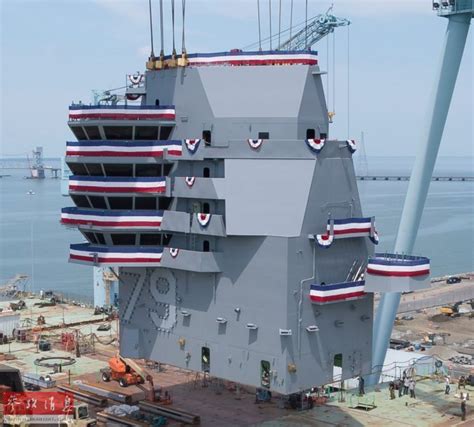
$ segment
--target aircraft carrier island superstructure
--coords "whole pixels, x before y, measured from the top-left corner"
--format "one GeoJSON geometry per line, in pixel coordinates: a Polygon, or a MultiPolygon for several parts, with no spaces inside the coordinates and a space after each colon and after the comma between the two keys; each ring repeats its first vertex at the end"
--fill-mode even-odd
{"type": "Polygon", "coordinates": [[[73,173],[68,189],[76,206],[62,210],[62,223],[77,227],[88,242],[71,245],[70,261],[97,266],[119,267],[120,351],[126,357],[150,359],[285,394],[369,372],[371,367],[373,294],[364,292],[363,272],[377,238],[373,217],[363,217],[352,160],[355,142],[331,140],[328,136],[328,115],[316,52],[237,52],[188,55],[183,66],[148,70],[144,75],[132,75],[125,97],[140,100],[138,105],[100,102],[96,105],[70,105],[69,126],[78,140],[67,144],[67,163],[73,173]]]}

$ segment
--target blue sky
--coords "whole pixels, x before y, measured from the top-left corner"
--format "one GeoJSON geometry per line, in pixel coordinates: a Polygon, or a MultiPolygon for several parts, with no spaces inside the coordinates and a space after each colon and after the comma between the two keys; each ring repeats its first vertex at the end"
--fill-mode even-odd
{"type": "MultiPolygon", "coordinates": [[[[71,101],[91,102],[91,89],[107,89],[123,86],[126,73],[142,70],[149,52],[148,0],[0,0],[1,28],[1,104],[0,108],[1,142],[0,155],[23,154],[38,145],[44,146],[46,157],[63,155],[66,140],[74,139],[67,126],[67,108],[71,101]]],[[[364,130],[367,155],[414,155],[416,144],[421,136],[447,21],[431,11],[431,0],[368,1],[360,0],[334,0],[334,14],[352,20],[349,33],[350,53],[349,61],[350,97],[349,110],[347,105],[348,36],[346,27],[336,32],[336,117],[330,132],[333,137],[346,138],[348,111],[350,120],[349,135],[357,141],[364,130]]],[[[187,0],[186,43],[188,52],[212,52],[244,47],[258,40],[256,0],[187,0]]],[[[473,156],[473,32],[471,28],[439,155],[473,156]]],[[[326,11],[330,2],[309,0],[309,16],[326,11]]],[[[171,40],[169,0],[165,0],[167,23],[165,31],[166,53],[170,52],[171,40]]],[[[312,48],[320,52],[320,66],[325,71],[328,67],[325,40],[312,48]]],[[[268,36],[268,0],[260,0],[262,11],[262,32],[268,36]]],[[[294,0],[294,23],[304,20],[304,0],[294,0]]],[[[159,52],[158,0],[153,0],[155,24],[155,53],[159,52]]],[[[289,26],[289,0],[282,0],[282,28],[289,26]]],[[[278,28],[278,0],[273,0],[273,31],[278,28]]],[[[177,40],[181,27],[181,19],[177,19],[177,40]]],[[[331,109],[333,93],[329,92],[331,109]]],[[[182,2],[176,0],[178,10],[182,2]]]]}

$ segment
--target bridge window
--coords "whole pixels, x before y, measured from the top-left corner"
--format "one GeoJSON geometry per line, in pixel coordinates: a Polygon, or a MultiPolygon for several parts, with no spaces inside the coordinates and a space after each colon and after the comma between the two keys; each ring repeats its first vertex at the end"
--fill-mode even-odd
{"type": "Polygon", "coordinates": [[[151,210],[155,210],[157,208],[156,205],[157,205],[155,197],[136,197],[135,200],[135,209],[151,210]]]}
{"type": "Polygon", "coordinates": [[[133,135],[133,127],[131,126],[104,126],[104,130],[106,138],[106,139],[111,140],[131,140],[133,135]]]}
{"type": "Polygon", "coordinates": [[[307,129],[306,132],[306,138],[309,139],[314,139],[316,134],[315,131],[315,129],[307,129]]]}
{"type": "Polygon", "coordinates": [[[89,242],[94,244],[98,244],[98,241],[94,233],[90,232],[85,232],[82,234],[84,234],[86,238],[89,242]]]}
{"type": "Polygon", "coordinates": [[[162,126],[160,129],[160,140],[168,140],[172,131],[173,128],[170,126],[162,126]]]}
{"type": "Polygon", "coordinates": [[[71,126],[70,128],[73,133],[77,139],[78,140],[86,140],[87,138],[87,137],[82,127],[80,126],[71,126]]]}
{"type": "Polygon", "coordinates": [[[140,239],[140,245],[149,245],[160,246],[161,244],[161,234],[141,234],[140,239]]]}
{"type": "Polygon", "coordinates": [[[210,213],[210,204],[206,202],[204,202],[202,206],[202,213],[210,213]]]}
{"type": "Polygon", "coordinates": [[[134,234],[111,234],[112,241],[114,245],[135,245],[135,241],[136,235],[134,234]]]}
{"type": "Polygon", "coordinates": [[[105,239],[102,233],[95,233],[95,235],[99,244],[105,245],[106,243],[105,244],[105,239]]]}
{"type": "Polygon", "coordinates": [[[204,240],[203,243],[203,252],[210,252],[210,242],[208,240],[204,240]]]}
{"type": "Polygon", "coordinates": [[[210,177],[210,168],[208,167],[204,167],[203,170],[203,177],[207,178],[210,177]]]}
{"type": "Polygon", "coordinates": [[[79,164],[71,163],[73,164],[69,164],[69,167],[72,173],[72,174],[76,175],[87,176],[88,174],[88,172],[85,167],[84,164],[78,163],[79,164]]]}
{"type": "Polygon", "coordinates": [[[90,163],[92,164],[85,164],[85,168],[88,170],[90,175],[93,176],[103,176],[103,171],[101,165],[102,164],[94,164],[90,163]]]}
{"type": "Polygon", "coordinates": [[[155,106],[160,106],[160,100],[159,99],[155,99],[155,106]]]}
{"type": "Polygon", "coordinates": [[[152,126],[136,126],[135,131],[135,140],[157,140],[158,138],[158,127],[152,126]]]}
{"type": "Polygon", "coordinates": [[[110,207],[110,209],[118,209],[120,210],[133,209],[133,198],[131,197],[109,197],[108,199],[110,207]]]}
{"type": "Polygon", "coordinates": [[[139,177],[146,177],[161,176],[161,164],[137,164],[136,167],[136,176],[139,177]]]}
{"type": "Polygon", "coordinates": [[[172,234],[163,234],[163,237],[162,242],[163,246],[168,246],[172,238],[172,234]]]}
{"type": "Polygon", "coordinates": [[[163,175],[161,176],[168,176],[170,173],[172,169],[173,165],[171,164],[163,164],[163,175]]]}
{"type": "Polygon", "coordinates": [[[320,133],[320,138],[322,139],[326,139],[327,137],[327,133],[320,133]]]}
{"type": "Polygon", "coordinates": [[[106,206],[105,198],[100,196],[89,196],[89,199],[91,204],[93,208],[100,209],[107,209],[107,204],[106,206]]]}
{"type": "Polygon", "coordinates": [[[161,210],[166,210],[169,208],[172,199],[168,197],[160,197],[158,200],[158,208],[161,210]]]}
{"type": "Polygon", "coordinates": [[[212,141],[211,138],[211,131],[209,130],[203,130],[202,134],[202,138],[204,141],[206,145],[210,145],[212,141]]]}
{"type": "Polygon", "coordinates": [[[269,137],[269,132],[259,132],[258,135],[258,139],[263,139],[267,140],[271,137],[269,137]]]}
{"type": "Polygon", "coordinates": [[[98,140],[102,139],[98,126],[84,126],[84,129],[87,135],[90,140],[98,140]]]}
{"type": "Polygon", "coordinates": [[[104,164],[104,168],[105,170],[106,176],[112,176],[110,177],[116,176],[129,177],[133,176],[133,165],[129,164],[104,164]]]}
{"type": "Polygon", "coordinates": [[[71,197],[74,203],[77,207],[84,208],[90,208],[91,206],[87,197],[82,195],[71,195],[71,197]]]}
{"type": "Polygon", "coordinates": [[[201,354],[201,359],[202,371],[207,373],[210,372],[210,349],[207,347],[202,347],[201,354]]]}

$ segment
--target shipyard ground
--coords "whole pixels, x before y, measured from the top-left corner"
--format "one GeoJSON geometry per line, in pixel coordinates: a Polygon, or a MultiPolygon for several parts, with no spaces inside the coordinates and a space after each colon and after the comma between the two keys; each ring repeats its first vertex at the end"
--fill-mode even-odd
{"type": "MultiPolygon", "coordinates": [[[[170,407],[199,415],[203,426],[327,426],[474,426],[474,399],[467,401],[467,421],[461,421],[460,399],[453,383],[451,395],[445,396],[443,378],[418,378],[416,390],[417,398],[413,400],[407,396],[390,401],[387,386],[381,386],[379,391],[368,390],[365,397],[359,399],[354,390],[345,392],[343,402],[339,393],[332,393],[328,400],[310,410],[298,411],[282,408],[282,403],[276,395],[270,403],[255,403],[254,391],[212,378],[208,380],[187,371],[164,365],[161,371],[148,369],[157,385],[171,393],[173,403],[170,407]]],[[[23,325],[31,328],[32,334],[39,334],[53,344],[52,351],[39,351],[33,341],[16,342],[0,345],[0,362],[18,368],[23,372],[49,373],[47,369],[39,368],[34,364],[35,358],[53,356],[75,356],[75,352],[62,349],[61,336],[62,332],[72,332],[77,335],[84,351],[81,357],[76,357],[76,363],[53,376],[58,384],[73,384],[79,381],[106,388],[111,391],[124,393],[135,399],[143,398],[145,386],[122,389],[114,382],[104,384],[100,378],[99,370],[107,365],[107,359],[117,353],[117,321],[106,322],[103,315],[93,315],[92,308],[65,304],[41,308],[34,305],[39,299],[26,299],[27,309],[20,311],[23,325]],[[40,314],[45,317],[46,323],[42,330],[35,323],[40,314]],[[108,322],[112,328],[108,331],[97,331],[98,326],[108,322]]],[[[445,345],[441,343],[426,350],[424,354],[435,354],[446,361],[453,355],[469,352],[469,339],[473,338],[472,333],[474,322],[467,314],[454,318],[439,315],[439,308],[428,308],[419,312],[407,313],[414,320],[402,320],[395,326],[393,336],[420,342],[427,333],[448,334],[445,345]]],[[[438,283],[433,287],[443,294],[459,285],[444,286],[438,283]]],[[[422,294],[408,294],[403,298],[423,298],[422,294]]],[[[472,367],[455,365],[455,367],[469,372],[472,367]]],[[[472,279],[463,281],[462,286],[474,285],[472,279]]],[[[474,387],[467,386],[467,390],[474,398],[474,387]]],[[[177,421],[169,420],[169,425],[181,425],[177,421]]],[[[93,413],[104,410],[90,406],[93,413]]],[[[0,307],[6,307],[9,302],[0,302],[0,307]]],[[[109,398],[109,405],[118,404],[109,398]]]]}

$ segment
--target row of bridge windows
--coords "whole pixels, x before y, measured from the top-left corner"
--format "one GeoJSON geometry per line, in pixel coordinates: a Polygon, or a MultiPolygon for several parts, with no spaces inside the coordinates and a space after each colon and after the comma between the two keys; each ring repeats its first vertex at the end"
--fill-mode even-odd
{"type": "Polygon", "coordinates": [[[139,164],[112,164],[90,163],[69,163],[69,167],[74,175],[85,176],[98,176],[121,177],[155,177],[168,176],[172,169],[173,165],[169,163],[139,164]]]}
{"type": "Polygon", "coordinates": [[[172,126],[104,126],[87,126],[71,125],[70,127],[77,140],[100,140],[104,139],[109,140],[168,140],[172,132],[173,128],[172,126]]]}
{"type": "Polygon", "coordinates": [[[108,209],[117,210],[130,210],[134,209],[145,210],[167,210],[171,203],[172,199],[167,197],[145,196],[125,197],[127,196],[112,196],[82,195],[71,195],[71,197],[76,206],[80,208],[108,209]]]}

